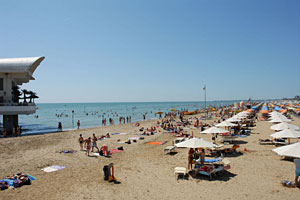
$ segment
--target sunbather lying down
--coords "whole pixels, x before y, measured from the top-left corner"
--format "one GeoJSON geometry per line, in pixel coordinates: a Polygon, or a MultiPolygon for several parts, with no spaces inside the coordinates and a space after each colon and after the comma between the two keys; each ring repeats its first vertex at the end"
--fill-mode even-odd
{"type": "Polygon", "coordinates": [[[0,181],[0,190],[2,190],[6,189],[10,187],[11,188],[15,188],[20,187],[24,185],[30,185],[31,183],[31,181],[27,175],[22,173],[18,173],[12,176],[8,176],[4,179],[0,181]]]}

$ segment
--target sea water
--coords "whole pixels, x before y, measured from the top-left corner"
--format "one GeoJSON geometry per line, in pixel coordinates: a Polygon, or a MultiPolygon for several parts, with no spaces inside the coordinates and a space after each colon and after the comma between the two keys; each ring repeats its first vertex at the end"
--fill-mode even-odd
{"type": "MultiPolygon", "coordinates": [[[[19,123],[23,130],[22,135],[48,133],[57,131],[58,123],[62,123],[63,130],[77,129],[77,120],[80,120],[80,128],[86,128],[102,126],[102,117],[106,118],[108,126],[109,122],[109,117],[113,119],[115,124],[119,124],[119,118],[120,116],[124,117],[131,116],[131,122],[134,122],[143,120],[143,115],[146,114],[146,119],[156,119],[160,116],[154,113],[158,111],[166,112],[170,112],[170,109],[183,110],[194,110],[204,108],[204,102],[141,102],[135,103],[130,103],[43,103],[37,104],[38,109],[37,109],[35,114],[29,115],[19,115],[19,123]]],[[[223,106],[232,104],[237,101],[213,101],[205,103],[208,105],[217,106],[223,106]]]]}

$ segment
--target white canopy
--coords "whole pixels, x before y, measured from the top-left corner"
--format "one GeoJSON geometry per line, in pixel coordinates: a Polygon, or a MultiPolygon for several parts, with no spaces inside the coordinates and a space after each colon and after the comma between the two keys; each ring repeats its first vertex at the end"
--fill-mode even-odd
{"type": "Polygon", "coordinates": [[[220,123],[214,126],[218,127],[226,127],[237,126],[237,124],[232,123],[228,121],[224,121],[220,123]]]}
{"type": "Polygon", "coordinates": [[[284,122],[277,124],[270,127],[270,129],[275,130],[282,130],[286,129],[299,130],[299,127],[295,125],[286,123],[287,122],[284,122]]]}
{"type": "Polygon", "coordinates": [[[296,143],[289,145],[284,146],[273,149],[271,150],[273,151],[280,155],[281,156],[287,156],[300,158],[300,142],[296,143]]]}
{"type": "Polygon", "coordinates": [[[202,133],[212,134],[215,133],[226,133],[230,132],[224,129],[215,127],[212,127],[208,129],[201,132],[202,133]]]}
{"type": "Polygon", "coordinates": [[[202,138],[198,139],[200,138],[193,138],[188,140],[175,144],[176,147],[180,147],[193,148],[208,148],[214,147],[218,146],[214,144],[205,140],[202,138]]]}

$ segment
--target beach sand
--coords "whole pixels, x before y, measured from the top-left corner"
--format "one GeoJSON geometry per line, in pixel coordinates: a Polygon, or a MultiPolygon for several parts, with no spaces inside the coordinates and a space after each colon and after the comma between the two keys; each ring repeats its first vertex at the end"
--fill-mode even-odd
{"type": "MultiPolygon", "coordinates": [[[[6,138],[0,139],[0,178],[19,172],[26,172],[38,178],[30,185],[19,188],[0,191],[0,199],[101,199],[233,199],[300,199],[300,188],[285,188],[279,183],[283,180],[294,180],[295,167],[293,162],[283,160],[271,150],[275,146],[261,145],[257,142],[259,138],[268,138],[272,132],[269,128],[272,124],[260,120],[250,136],[240,139],[242,144],[239,150],[243,151],[243,155],[228,158],[231,162],[231,168],[222,176],[210,181],[206,176],[199,176],[195,178],[189,176],[188,180],[177,180],[174,175],[174,168],[178,166],[187,168],[187,155],[188,149],[182,148],[176,149],[177,155],[163,155],[163,147],[171,145],[175,137],[170,134],[165,134],[161,132],[151,136],[145,136],[145,140],[139,140],[135,143],[130,144],[119,144],[116,140],[134,136],[133,131],[139,129],[132,124],[121,125],[75,130],[65,132],[21,137],[17,138],[6,138]],[[98,141],[98,146],[105,144],[111,148],[124,147],[124,152],[114,153],[111,158],[101,157],[86,157],[85,152],[79,151],[78,136],[82,133],[84,138],[91,137],[94,132],[98,136],[107,133],[120,132],[131,133],[127,135],[115,135],[103,141],[98,141]],[[103,179],[103,166],[114,162],[115,176],[120,184],[109,183],[103,179]],[[47,173],[40,169],[52,165],[67,166],[63,170],[47,173]],[[73,154],[62,154],[57,152],[64,149],[73,149],[78,151],[73,154]],[[150,141],[168,142],[163,145],[155,145],[145,144],[150,141]]],[[[211,135],[200,134],[198,130],[191,129],[196,137],[202,137],[211,142],[211,135]]],[[[140,123],[145,128],[156,125],[156,120],[149,120],[140,123]]],[[[300,126],[300,121],[298,117],[291,123],[300,126]]]]}

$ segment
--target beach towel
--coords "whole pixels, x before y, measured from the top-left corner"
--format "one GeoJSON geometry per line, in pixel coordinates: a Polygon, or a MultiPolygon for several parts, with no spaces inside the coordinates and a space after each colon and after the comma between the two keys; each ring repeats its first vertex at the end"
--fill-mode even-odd
{"type": "Polygon", "coordinates": [[[65,153],[63,154],[71,153],[72,154],[76,152],[75,150],[61,150],[63,151],[59,151],[59,153],[65,153]]]}
{"type": "Polygon", "coordinates": [[[31,181],[37,180],[37,178],[27,173],[26,174],[31,181]]]}
{"type": "Polygon", "coordinates": [[[130,140],[139,140],[140,137],[129,137],[131,138],[127,138],[130,140]]]}
{"type": "Polygon", "coordinates": [[[239,135],[233,134],[232,136],[242,137],[243,138],[248,136],[246,135],[239,135]]]}
{"type": "Polygon", "coordinates": [[[111,153],[119,152],[123,152],[123,150],[114,149],[110,149],[111,153]]]}
{"type": "Polygon", "coordinates": [[[128,142],[128,140],[120,140],[122,141],[118,141],[118,143],[123,144],[128,142]]]}
{"type": "MultiPolygon", "coordinates": [[[[208,163],[212,163],[221,161],[221,157],[217,157],[219,158],[209,159],[204,159],[204,162],[208,163]]],[[[199,162],[202,161],[200,160],[202,159],[199,159],[195,161],[199,162]]]]}
{"type": "Polygon", "coordinates": [[[164,142],[149,142],[146,144],[158,145],[162,145],[168,142],[166,141],[164,142]]]}
{"type": "Polygon", "coordinates": [[[48,172],[52,172],[64,169],[65,168],[67,167],[64,166],[53,165],[42,169],[43,171],[48,172]]]}
{"type": "Polygon", "coordinates": [[[112,133],[112,135],[119,135],[121,133],[112,133]]]}
{"type": "Polygon", "coordinates": [[[118,134],[120,135],[127,135],[129,133],[123,133],[125,132],[118,134]]]}

